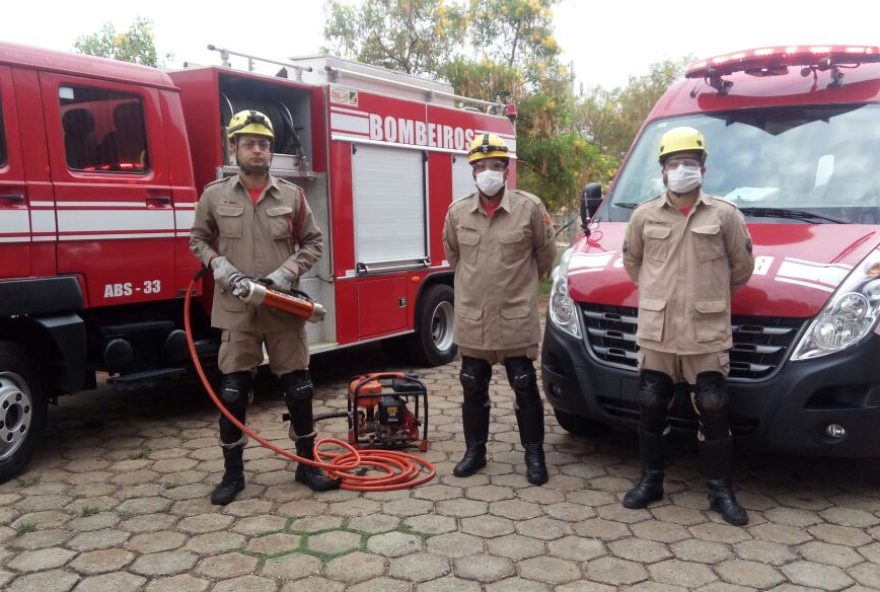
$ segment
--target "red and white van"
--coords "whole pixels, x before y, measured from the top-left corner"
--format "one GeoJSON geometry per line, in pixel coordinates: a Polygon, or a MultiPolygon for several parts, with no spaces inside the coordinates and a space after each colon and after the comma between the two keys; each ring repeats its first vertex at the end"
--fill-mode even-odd
{"type": "MultiPolygon", "coordinates": [[[[731,428],[738,441],[765,449],[834,456],[880,456],[880,328],[880,76],[880,47],[801,46],[756,49],[718,57],[690,66],[684,79],[670,88],[651,111],[605,199],[595,184],[585,188],[583,215],[587,232],[565,255],[554,277],[542,355],[543,387],[563,428],[581,434],[601,424],[636,427],[638,419],[636,355],[637,289],[623,269],[621,255],[625,230],[633,207],[664,192],[658,161],[660,135],[674,126],[693,126],[705,134],[709,153],[704,191],[731,201],[746,215],[757,261],[751,281],[736,293],[732,302],[733,342],[729,385],[731,428]]],[[[680,397],[671,414],[673,429],[694,429],[697,424],[688,397],[680,397]]]]}

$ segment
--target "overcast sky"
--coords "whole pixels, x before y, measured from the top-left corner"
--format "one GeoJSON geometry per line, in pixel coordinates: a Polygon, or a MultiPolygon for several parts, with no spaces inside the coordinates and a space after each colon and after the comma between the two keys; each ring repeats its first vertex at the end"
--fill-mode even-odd
{"type": "MultiPolygon", "coordinates": [[[[586,86],[601,85],[609,88],[626,83],[628,76],[646,74],[651,63],[693,55],[700,59],[728,52],[773,45],[808,44],[855,44],[880,45],[880,0],[852,0],[838,3],[813,0],[750,0],[682,2],[607,0],[563,0],[555,10],[556,37],[564,51],[564,62],[573,62],[579,82],[586,86]]],[[[282,59],[291,55],[315,54],[323,43],[323,3],[319,0],[264,0],[260,2],[196,2],[157,0],[142,4],[91,0],[57,3],[50,9],[41,1],[6,1],[0,25],[0,40],[70,51],[79,34],[95,32],[108,20],[124,32],[137,15],[153,19],[158,51],[174,55],[167,65],[178,68],[184,60],[202,64],[219,64],[219,55],[204,48],[209,43],[264,57],[282,59]]]]}

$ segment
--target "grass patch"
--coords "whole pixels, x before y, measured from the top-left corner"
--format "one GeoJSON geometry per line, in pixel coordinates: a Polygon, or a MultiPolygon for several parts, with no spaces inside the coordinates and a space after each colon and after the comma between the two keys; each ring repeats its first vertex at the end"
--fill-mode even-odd
{"type": "Polygon", "coordinates": [[[23,535],[27,533],[35,531],[37,527],[36,523],[26,522],[20,522],[13,527],[16,532],[17,536],[23,535]]]}
{"type": "Polygon", "coordinates": [[[146,458],[148,451],[145,447],[141,447],[141,448],[129,455],[128,458],[130,460],[136,460],[146,458]]]}
{"type": "Polygon", "coordinates": [[[175,481],[171,481],[164,483],[164,489],[168,490],[173,489],[179,487],[180,484],[175,481]]]}
{"type": "Polygon", "coordinates": [[[24,488],[36,485],[40,482],[40,475],[36,474],[30,474],[21,477],[17,479],[18,484],[23,488],[24,488]]]}
{"type": "Polygon", "coordinates": [[[97,514],[101,511],[98,507],[90,506],[84,506],[80,512],[80,517],[87,517],[92,516],[97,514]]]}
{"type": "Polygon", "coordinates": [[[117,514],[121,520],[126,520],[133,517],[135,514],[131,512],[127,511],[117,511],[117,514]]]}

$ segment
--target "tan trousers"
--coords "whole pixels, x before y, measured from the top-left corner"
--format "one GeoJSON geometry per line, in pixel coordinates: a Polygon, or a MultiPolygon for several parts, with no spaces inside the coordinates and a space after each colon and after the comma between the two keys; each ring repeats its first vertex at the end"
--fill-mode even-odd
{"type": "Polygon", "coordinates": [[[502,363],[506,358],[517,357],[527,357],[532,360],[536,360],[538,356],[538,345],[522,348],[510,350],[483,350],[460,347],[459,352],[462,357],[469,357],[487,361],[491,364],[502,363]]]}
{"type": "Polygon", "coordinates": [[[225,374],[251,370],[263,362],[263,344],[265,343],[271,371],[279,376],[298,370],[308,369],[309,354],[305,337],[305,328],[300,331],[286,331],[263,334],[226,330],[222,331],[218,362],[220,371],[225,374]]]}
{"type": "Polygon", "coordinates": [[[729,361],[729,355],[727,351],[702,354],[683,355],[667,352],[662,352],[641,348],[638,353],[638,370],[650,370],[663,373],[672,378],[673,382],[679,382],[683,380],[693,386],[696,382],[696,376],[703,372],[718,372],[727,376],[730,370],[729,361]]]}

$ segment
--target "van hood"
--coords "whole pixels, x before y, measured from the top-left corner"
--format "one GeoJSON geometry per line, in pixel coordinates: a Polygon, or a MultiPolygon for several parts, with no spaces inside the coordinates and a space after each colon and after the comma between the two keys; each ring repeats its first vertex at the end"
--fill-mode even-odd
{"type": "MultiPolygon", "coordinates": [[[[847,276],[877,245],[880,234],[880,228],[874,225],[830,224],[749,224],[756,261],[754,273],[746,286],[737,291],[732,301],[732,313],[753,316],[779,316],[799,318],[816,316],[837,287],[847,276]]],[[[627,224],[604,222],[592,230],[590,237],[580,239],[573,247],[567,270],[571,297],[577,301],[616,306],[638,307],[638,291],[623,268],[622,247],[627,224]]]]}

